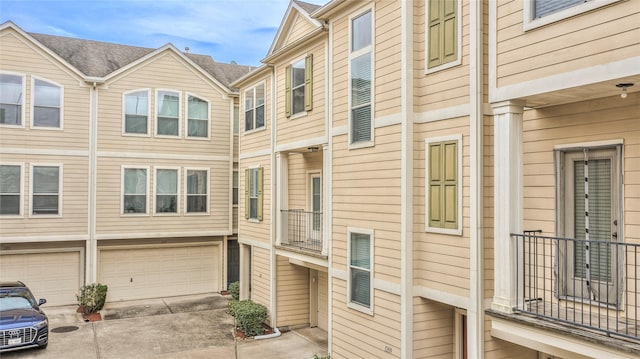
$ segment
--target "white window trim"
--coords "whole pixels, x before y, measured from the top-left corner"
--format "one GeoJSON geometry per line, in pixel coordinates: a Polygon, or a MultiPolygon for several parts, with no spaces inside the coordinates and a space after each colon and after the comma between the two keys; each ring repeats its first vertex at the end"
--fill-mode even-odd
{"type": "Polygon", "coordinates": [[[124,92],[122,96],[122,130],[121,132],[122,136],[143,137],[150,137],[151,130],[152,126],[152,112],[151,105],[152,101],[150,88],[143,88],[141,89],[132,90],[124,92]],[[147,134],[129,133],[126,132],[126,118],[125,120],[126,112],[126,96],[130,93],[143,92],[147,92],[148,103],[147,114],[147,134]]]}
{"type": "Polygon", "coordinates": [[[232,181],[231,185],[232,191],[231,196],[232,194],[232,206],[233,208],[237,208],[239,207],[240,197],[240,173],[238,169],[239,168],[233,168],[232,173],[231,181],[232,181]],[[238,200],[236,204],[233,204],[233,191],[234,187],[233,180],[233,174],[234,172],[237,173],[238,184],[237,187],[238,196],[238,200]]]}
{"type": "Polygon", "coordinates": [[[312,188],[312,179],[316,176],[320,178],[320,197],[321,207],[320,212],[324,211],[323,210],[322,205],[325,205],[322,202],[323,191],[323,187],[322,170],[319,169],[315,170],[306,170],[306,182],[305,189],[306,205],[305,210],[313,213],[313,202],[312,195],[313,197],[312,188]]]}
{"type": "Polygon", "coordinates": [[[374,229],[371,229],[348,227],[347,230],[347,307],[362,312],[369,315],[374,315],[374,259],[375,258],[374,251],[374,229]],[[357,303],[351,301],[351,233],[364,234],[369,235],[370,245],[370,307],[366,307],[357,303]]]}
{"type": "MultiPolygon", "coordinates": [[[[266,130],[267,126],[267,91],[266,80],[262,80],[253,86],[246,89],[243,93],[242,111],[243,111],[242,121],[243,134],[248,134],[252,133],[266,130]],[[255,118],[256,100],[255,89],[262,85],[264,88],[264,106],[265,110],[264,115],[264,124],[262,127],[258,128],[255,127],[255,118]],[[244,106],[244,102],[246,95],[248,91],[253,91],[253,101],[254,105],[253,108],[254,112],[254,116],[253,120],[254,128],[250,130],[246,130],[246,109],[244,106]]],[[[239,133],[240,131],[240,125],[239,127],[239,133]]]]}
{"type": "Polygon", "coordinates": [[[153,118],[154,128],[154,137],[161,138],[177,139],[182,137],[182,129],[184,109],[183,106],[183,93],[180,91],[175,89],[159,88],[155,88],[154,114],[153,118]],[[159,93],[161,91],[177,93],[178,95],[178,119],[177,117],[178,125],[178,131],[177,135],[162,135],[157,132],[159,127],[158,122],[158,117],[159,113],[158,109],[159,97],[159,93]]]}
{"type": "MultiPolygon", "coordinates": [[[[252,170],[256,170],[257,171],[262,166],[260,165],[255,164],[253,165],[249,165],[247,169],[249,170],[249,176],[251,176],[251,172],[252,170]]],[[[249,218],[246,220],[253,223],[260,223],[261,221],[257,218],[253,218],[249,215],[249,218]]],[[[250,187],[248,190],[249,194],[249,198],[251,199],[251,194],[250,187]]],[[[264,182],[263,184],[263,197],[264,195],[264,182]]],[[[251,200],[249,201],[249,207],[250,205],[251,200]]],[[[251,179],[249,179],[250,184],[251,183],[251,179]]],[[[249,209],[249,213],[250,213],[250,207],[249,209]]],[[[259,198],[259,195],[258,197],[255,198],[259,198]]]]}
{"type": "Polygon", "coordinates": [[[26,76],[25,74],[8,71],[0,71],[0,74],[3,74],[16,76],[20,76],[22,80],[21,87],[22,85],[21,114],[21,125],[4,124],[0,124],[0,127],[15,128],[25,128],[25,124],[27,121],[26,117],[25,119],[26,113],[26,76]]]}
{"type": "Polygon", "coordinates": [[[375,62],[375,13],[373,5],[369,5],[360,9],[353,14],[349,16],[348,35],[349,40],[348,47],[348,132],[348,149],[350,150],[371,147],[375,146],[375,62]],[[371,59],[371,139],[368,141],[364,141],[353,143],[352,138],[352,99],[351,76],[352,70],[351,66],[352,60],[367,53],[370,53],[371,59]],[[368,12],[371,12],[371,45],[364,47],[353,52],[351,51],[352,45],[352,33],[353,29],[352,20],[368,12]]]}
{"type": "Polygon", "coordinates": [[[587,12],[618,2],[623,0],[591,0],[548,15],[538,19],[533,19],[535,3],[535,0],[523,0],[523,30],[527,31],[553,23],[587,12]]]}
{"type": "Polygon", "coordinates": [[[63,163],[30,163],[30,179],[29,177],[30,182],[29,187],[30,191],[29,198],[29,218],[61,218],[63,215],[63,190],[64,186],[63,179],[63,163]],[[34,176],[34,171],[35,167],[59,167],[58,192],[58,214],[33,214],[34,176]]]}
{"type": "Polygon", "coordinates": [[[182,213],[186,216],[203,216],[210,215],[211,209],[211,194],[210,187],[211,183],[210,168],[206,167],[185,167],[183,172],[184,180],[184,186],[183,211],[182,213]],[[207,208],[206,212],[188,212],[188,171],[206,171],[207,175],[207,203],[207,208]]]}
{"type": "MultiPolygon", "coordinates": [[[[19,195],[19,208],[18,206],[19,214],[14,214],[0,215],[0,218],[24,218],[24,185],[25,181],[24,172],[25,164],[18,162],[2,162],[0,165],[5,166],[20,166],[20,172],[19,195]]],[[[16,127],[18,126],[13,126],[16,127]]],[[[37,216],[40,217],[42,216],[37,216]]]]}
{"type": "Polygon", "coordinates": [[[196,94],[191,92],[185,92],[184,101],[184,110],[185,116],[184,127],[184,138],[191,140],[195,140],[206,141],[211,139],[212,126],[211,113],[211,101],[202,96],[196,94]],[[193,136],[189,136],[189,126],[188,128],[189,120],[189,113],[188,102],[189,96],[197,98],[206,102],[207,104],[207,137],[193,136]]]}
{"type": "MultiPolygon", "coordinates": [[[[305,54],[305,55],[292,61],[289,65],[292,69],[291,79],[291,89],[290,93],[291,101],[291,116],[288,118],[291,120],[307,116],[308,112],[309,111],[303,110],[294,114],[293,111],[293,64],[302,61],[304,65],[305,73],[306,73],[306,61],[307,54],[305,54]]],[[[302,87],[304,88],[306,85],[306,83],[303,83],[302,87]]],[[[304,101],[303,103],[303,108],[304,106],[304,101]]],[[[285,70],[286,72],[286,67],[285,70]]]]}
{"type": "Polygon", "coordinates": [[[42,77],[36,76],[31,76],[30,101],[30,129],[39,130],[60,131],[64,131],[64,86],[56,82],[42,77]],[[34,119],[35,99],[35,80],[40,80],[54,85],[60,88],[60,127],[56,127],[34,126],[35,117],[34,119]]]}
{"type": "Polygon", "coordinates": [[[457,0],[457,13],[456,17],[457,25],[457,40],[456,38],[457,53],[456,60],[451,61],[434,67],[429,68],[428,64],[429,60],[428,54],[429,48],[428,34],[429,22],[429,7],[427,3],[425,6],[425,26],[424,30],[425,46],[425,64],[424,62],[425,70],[425,74],[429,74],[462,65],[462,42],[463,38],[462,33],[462,18],[463,20],[462,11],[462,0],[457,0]]]}
{"type": "Polygon", "coordinates": [[[123,165],[121,167],[121,179],[120,183],[121,187],[120,196],[120,215],[124,217],[140,217],[149,216],[150,210],[149,188],[150,182],[150,176],[151,172],[149,166],[123,165]],[[145,169],[147,174],[146,179],[146,213],[124,213],[124,197],[125,193],[124,189],[125,177],[125,169],[145,169]]]}
{"type": "Polygon", "coordinates": [[[424,223],[425,227],[425,232],[432,233],[436,233],[461,236],[463,231],[462,226],[463,228],[463,197],[463,176],[462,172],[463,146],[463,138],[462,134],[455,134],[446,136],[434,137],[425,139],[425,145],[424,149],[425,157],[425,178],[424,176],[425,203],[424,207],[425,211],[424,223]],[[431,143],[450,141],[454,140],[458,142],[457,161],[458,167],[457,172],[458,176],[457,180],[458,184],[458,191],[457,195],[458,199],[457,204],[458,208],[457,212],[458,216],[457,220],[458,224],[458,229],[448,229],[429,226],[429,180],[429,163],[428,148],[431,143]]]}
{"type": "Polygon", "coordinates": [[[153,212],[152,210],[153,216],[169,216],[167,217],[175,216],[179,216],[181,213],[180,203],[181,183],[181,168],[179,167],[160,166],[156,167],[154,165],[154,172],[153,201],[152,200],[153,212]],[[157,194],[157,184],[158,180],[157,171],[160,170],[175,170],[177,173],[176,201],[176,213],[157,212],[156,204],[157,194]]]}

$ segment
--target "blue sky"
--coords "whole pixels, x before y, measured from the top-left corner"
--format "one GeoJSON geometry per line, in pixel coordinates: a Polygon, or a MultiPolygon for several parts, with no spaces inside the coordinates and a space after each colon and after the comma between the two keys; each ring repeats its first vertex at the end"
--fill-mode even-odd
{"type": "Polygon", "coordinates": [[[235,61],[240,64],[257,66],[268,50],[290,0],[0,0],[0,23],[11,20],[27,32],[39,33],[156,48],[170,42],[179,49],[190,48],[190,52],[212,56],[216,61],[225,62],[235,61]]]}

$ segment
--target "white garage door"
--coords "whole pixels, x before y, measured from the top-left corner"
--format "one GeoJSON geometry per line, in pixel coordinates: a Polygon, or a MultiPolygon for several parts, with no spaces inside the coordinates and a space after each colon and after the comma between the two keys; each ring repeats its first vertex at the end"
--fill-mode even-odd
{"type": "Polygon", "coordinates": [[[25,283],[32,291],[36,299],[43,298],[47,299],[47,306],[77,304],[75,295],[82,284],[81,251],[69,251],[67,252],[33,253],[13,254],[1,254],[0,259],[0,281],[12,281],[19,280],[25,283]]]}
{"type": "Polygon", "coordinates": [[[219,245],[208,245],[204,246],[174,247],[139,248],[131,249],[101,249],[100,253],[98,274],[99,282],[108,285],[108,301],[117,301],[203,293],[219,291],[219,278],[221,269],[219,245]]]}

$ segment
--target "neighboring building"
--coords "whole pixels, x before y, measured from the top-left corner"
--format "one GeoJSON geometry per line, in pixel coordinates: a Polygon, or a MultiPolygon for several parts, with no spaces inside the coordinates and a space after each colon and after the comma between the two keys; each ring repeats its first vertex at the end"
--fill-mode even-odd
{"type": "Polygon", "coordinates": [[[238,95],[229,83],[250,71],[249,67],[215,62],[211,57],[181,52],[170,44],[154,49],[27,33],[10,21],[0,26],[0,143],[0,173],[2,185],[0,207],[0,277],[4,280],[22,280],[52,305],[76,303],[75,294],[84,283],[99,282],[109,285],[108,301],[167,296],[166,287],[172,288],[171,295],[217,292],[226,288],[229,273],[226,249],[234,247],[233,194],[234,144],[232,126],[238,95]]]}
{"type": "Polygon", "coordinates": [[[445,0],[421,1],[332,1],[321,7],[292,0],[262,66],[232,84],[241,90],[239,170],[240,214],[238,232],[241,256],[241,296],[265,304],[270,310],[269,324],[279,327],[314,326],[326,329],[332,357],[473,358],[631,358],[640,355],[639,280],[640,246],[636,172],[640,166],[637,146],[640,136],[640,0],[485,2],[445,0]]]}

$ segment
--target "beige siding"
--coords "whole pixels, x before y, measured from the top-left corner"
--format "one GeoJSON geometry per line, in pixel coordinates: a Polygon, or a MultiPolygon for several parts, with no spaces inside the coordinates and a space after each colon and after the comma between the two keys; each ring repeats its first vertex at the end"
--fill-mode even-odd
{"type": "Polygon", "coordinates": [[[305,153],[301,154],[293,153],[289,154],[288,192],[288,200],[289,205],[288,209],[303,209],[311,212],[310,203],[310,195],[309,172],[322,173],[322,159],[323,153],[320,151],[313,153],[305,153]]]}
{"type": "Polygon", "coordinates": [[[283,47],[296,41],[303,37],[317,28],[311,23],[308,19],[304,18],[304,16],[297,13],[292,21],[292,23],[283,46],[283,47]]]}
{"type": "Polygon", "coordinates": [[[318,274],[318,327],[326,331],[328,330],[328,307],[329,303],[328,288],[328,273],[319,271],[318,274]]]}
{"type": "Polygon", "coordinates": [[[241,160],[239,172],[239,202],[238,206],[239,216],[239,239],[245,239],[258,240],[271,245],[270,238],[270,225],[272,218],[272,214],[270,210],[271,206],[271,188],[272,172],[270,166],[270,156],[262,156],[245,160],[241,160]],[[250,220],[245,218],[245,170],[249,168],[254,168],[259,166],[263,168],[263,194],[264,198],[263,207],[263,221],[250,220]]]}
{"type": "Polygon", "coordinates": [[[469,134],[469,117],[439,121],[415,126],[414,139],[414,220],[414,284],[458,295],[468,296],[470,259],[469,254],[469,185],[470,181],[469,174],[470,157],[469,150],[470,141],[469,134]],[[462,236],[431,233],[425,233],[425,139],[450,135],[462,135],[462,196],[462,218],[462,236]]]}
{"type": "Polygon", "coordinates": [[[484,328],[485,331],[484,336],[484,358],[489,359],[508,359],[512,358],[533,359],[539,359],[538,352],[529,348],[496,338],[493,338],[490,331],[491,327],[491,322],[490,317],[485,315],[484,328]]]}
{"type": "Polygon", "coordinates": [[[640,43],[638,43],[640,16],[640,8],[637,1],[622,1],[609,6],[585,13],[554,23],[525,32],[523,28],[523,3],[518,1],[497,3],[497,71],[498,87],[554,75],[634,57],[640,52],[640,43]]]}
{"type": "Polygon", "coordinates": [[[272,79],[270,75],[267,75],[244,87],[240,90],[239,127],[240,155],[271,148],[270,147],[271,135],[271,121],[272,107],[271,96],[273,95],[271,89],[271,81],[272,79]],[[245,132],[245,91],[260,84],[264,84],[265,90],[265,126],[262,128],[245,132]]]}
{"type": "Polygon", "coordinates": [[[412,358],[416,359],[423,358],[453,358],[455,341],[454,332],[455,328],[454,323],[454,308],[441,303],[432,301],[419,297],[415,297],[413,301],[413,353],[412,358]]]}
{"type": "Polygon", "coordinates": [[[349,77],[349,34],[349,21],[348,17],[341,17],[333,20],[332,24],[333,34],[333,43],[329,44],[332,48],[333,56],[332,62],[333,70],[330,75],[333,82],[332,96],[333,109],[329,109],[333,112],[332,121],[332,127],[344,126],[348,126],[349,77]]]}
{"type": "Polygon", "coordinates": [[[270,280],[271,276],[270,271],[270,254],[268,250],[253,246],[251,256],[251,297],[250,299],[257,303],[264,305],[268,308],[270,308],[270,280]]]}
{"type": "Polygon", "coordinates": [[[276,261],[277,271],[276,276],[277,280],[276,284],[277,322],[277,326],[296,326],[309,324],[309,269],[301,266],[290,264],[288,257],[277,256],[276,261]]]}
{"type": "Polygon", "coordinates": [[[375,76],[374,83],[374,100],[375,118],[383,117],[399,113],[401,109],[401,94],[402,80],[400,75],[401,69],[402,50],[401,47],[401,26],[397,25],[401,23],[401,3],[398,1],[384,1],[380,2],[376,2],[374,10],[375,17],[374,48],[374,72],[375,76]]]}

